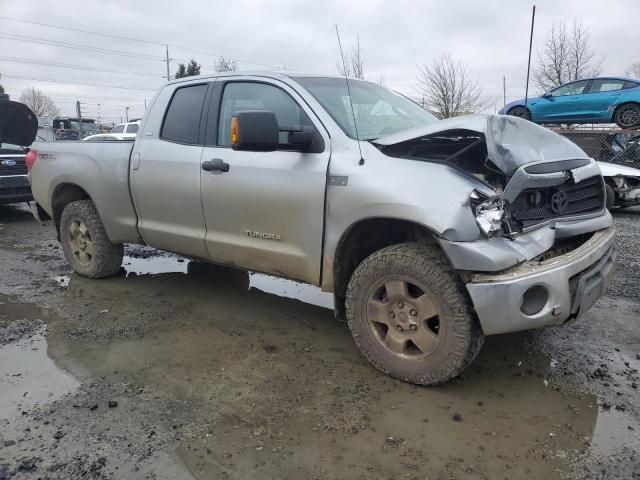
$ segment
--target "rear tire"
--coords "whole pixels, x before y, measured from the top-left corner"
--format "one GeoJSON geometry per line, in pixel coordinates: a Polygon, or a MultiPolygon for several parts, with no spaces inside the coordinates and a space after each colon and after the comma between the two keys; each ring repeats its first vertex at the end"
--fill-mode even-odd
{"type": "Polygon", "coordinates": [[[530,121],[531,120],[531,116],[530,111],[526,108],[522,106],[518,106],[511,108],[507,113],[507,115],[514,116],[525,119],[530,121]]]}
{"type": "Polygon", "coordinates": [[[365,259],[355,270],[348,285],[346,301],[347,320],[355,343],[372,365],[382,372],[400,380],[423,385],[433,385],[445,382],[456,376],[472,362],[482,347],[484,337],[464,285],[438,247],[417,243],[404,243],[382,249],[365,259]]]}
{"type": "Polygon", "coordinates": [[[614,122],[622,129],[634,129],[640,127],[640,104],[628,103],[630,104],[624,104],[617,108],[614,117],[614,122]]]}
{"type": "Polygon", "coordinates": [[[111,243],[107,236],[94,204],[91,200],[81,200],[69,203],[65,206],[61,216],[60,225],[60,238],[66,259],[75,272],[88,278],[100,278],[110,276],[119,272],[123,257],[123,246],[111,243]]]}

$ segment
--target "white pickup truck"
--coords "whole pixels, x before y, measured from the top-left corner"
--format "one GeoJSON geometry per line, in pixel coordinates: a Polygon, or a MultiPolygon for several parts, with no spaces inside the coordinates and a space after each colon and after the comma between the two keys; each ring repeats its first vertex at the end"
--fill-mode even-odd
{"type": "Polygon", "coordinates": [[[605,186],[598,165],[569,140],[525,120],[506,116],[476,115],[439,121],[405,97],[366,81],[352,81],[348,91],[344,78],[283,73],[232,73],[175,80],[164,85],[153,99],[134,142],[62,142],[33,144],[29,163],[36,215],[52,218],[69,263],[78,274],[96,278],[119,273],[125,243],[138,243],[225,265],[264,272],[314,284],[334,294],[336,316],[345,317],[358,348],[376,368],[399,379],[420,384],[437,384],[458,375],[476,356],[485,336],[563,323],[582,315],[606,290],[612,278],[616,253],[611,216],[605,207],[605,186]]]}

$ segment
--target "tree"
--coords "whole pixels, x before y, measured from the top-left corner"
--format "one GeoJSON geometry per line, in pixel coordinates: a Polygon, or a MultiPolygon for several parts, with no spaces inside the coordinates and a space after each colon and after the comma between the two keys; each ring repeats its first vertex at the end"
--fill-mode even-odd
{"type": "Polygon", "coordinates": [[[640,62],[635,62],[628,68],[625,74],[629,77],[636,79],[640,79],[640,62]]]}
{"type": "Polygon", "coordinates": [[[340,74],[349,78],[361,79],[361,80],[365,79],[364,66],[364,60],[358,35],[356,38],[356,43],[352,46],[351,51],[346,54],[344,59],[340,58],[336,64],[337,69],[340,74]]]}
{"type": "Polygon", "coordinates": [[[28,106],[32,110],[36,117],[54,117],[59,115],[60,111],[54,101],[40,90],[35,88],[28,88],[21,93],[20,102],[28,106]]]}
{"type": "Polygon", "coordinates": [[[575,20],[570,30],[563,21],[553,23],[548,33],[543,49],[537,52],[537,65],[534,70],[534,78],[539,88],[544,91],[575,80],[597,76],[600,72],[602,60],[597,58],[595,53],[590,46],[590,35],[588,30],[583,24],[581,20],[575,20]]]}
{"type": "Polygon", "coordinates": [[[178,79],[179,78],[183,78],[187,76],[186,72],[186,68],[184,64],[180,63],[177,70],[174,78],[178,79]]]}
{"type": "Polygon", "coordinates": [[[442,119],[481,111],[489,106],[489,102],[481,100],[481,92],[477,83],[470,78],[465,65],[460,61],[454,60],[450,54],[444,54],[419,67],[416,90],[421,99],[422,105],[437,117],[442,119]]]}
{"type": "Polygon", "coordinates": [[[4,94],[5,92],[4,88],[0,83],[0,95],[4,94]]]}
{"type": "Polygon", "coordinates": [[[231,58],[223,57],[225,56],[220,56],[215,66],[215,70],[218,72],[236,71],[238,68],[237,60],[231,58]]]}
{"type": "Polygon", "coordinates": [[[186,70],[186,76],[191,76],[200,75],[200,70],[201,66],[197,63],[195,59],[191,59],[188,64],[186,70]]]}
{"type": "Polygon", "coordinates": [[[200,75],[200,70],[201,66],[197,63],[195,59],[191,59],[187,65],[180,63],[177,70],[174,78],[182,78],[191,76],[200,75]]]}

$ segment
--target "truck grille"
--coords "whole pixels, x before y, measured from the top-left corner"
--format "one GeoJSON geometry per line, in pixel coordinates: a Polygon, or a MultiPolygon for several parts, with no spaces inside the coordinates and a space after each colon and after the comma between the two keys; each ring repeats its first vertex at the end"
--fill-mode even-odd
{"type": "Polygon", "coordinates": [[[17,175],[23,175],[27,174],[27,169],[24,155],[0,155],[0,176],[17,175]]]}
{"type": "Polygon", "coordinates": [[[575,184],[571,179],[562,185],[548,188],[524,190],[513,202],[510,209],[512,219],[516,221],[522,229],[551,219],[584,214],[601,211],[604,206],[604,198],[603,181],[600,176],[595,176],[575,184]]]}

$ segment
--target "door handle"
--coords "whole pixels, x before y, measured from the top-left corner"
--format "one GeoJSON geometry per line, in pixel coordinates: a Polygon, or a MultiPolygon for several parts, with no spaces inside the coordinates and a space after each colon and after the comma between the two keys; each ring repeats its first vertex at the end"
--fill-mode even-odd
{"type": "Polygon", "coordinates": [[[225,162],[221,159],[218,158],[216,159],[209,160],[202,162],[201,168],[206,171],[212,171],[229,172],[229,164],[225,162]]]}

